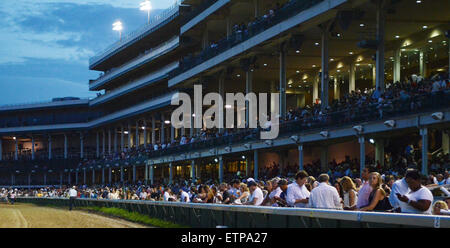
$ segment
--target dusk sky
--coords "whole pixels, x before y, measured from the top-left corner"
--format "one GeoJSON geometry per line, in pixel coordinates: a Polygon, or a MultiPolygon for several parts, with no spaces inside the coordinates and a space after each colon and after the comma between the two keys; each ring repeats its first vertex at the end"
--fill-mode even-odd
{"type": "MultiPolygon", "coordinates": [[[[88,70],[88,59],[119,39],[118,33],[112,30],[112,23],[118,20],[122,21],[124,28],[123,33],[124,35],[137,29],[147,22],[147,13],[139,10],[139,3],[144,0],[0,0],[0,7],[0,63],[0,105],[49,101],[55,97],[73,96],[78,97],[94,97],[97,93],[88,91],[88,80],[98,78],[99,72],[88,70]]],[[[174,0],[151,0],[154,14],[174,4],[174,0]]]]}

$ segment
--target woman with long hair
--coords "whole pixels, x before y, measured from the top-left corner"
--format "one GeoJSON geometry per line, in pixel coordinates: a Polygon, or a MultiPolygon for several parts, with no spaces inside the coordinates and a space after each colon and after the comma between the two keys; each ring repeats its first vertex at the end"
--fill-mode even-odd
{"type": "Polygon", "coordinates": [[[387,196],[385,191],[383,190],[381,186],[382,184],[382,180],[381,175],[377,172],[372,172],[369,176],[369,183],[372,188],[372,191],[369,196],[369,205],[365,206],[360,209],[362,211],[384,211],[388,210],[392,208],[388,200],[388,196],[387,196]]]}
{"type": "Polygon", "coordinates": [[[353,181],[350,177],[346,176],[344,176],[341,181],[342,190],[343,192],[343,196],[344,210],[352,210],[356,209],[357,198],[357,194],[356,187],[353,181]]]}

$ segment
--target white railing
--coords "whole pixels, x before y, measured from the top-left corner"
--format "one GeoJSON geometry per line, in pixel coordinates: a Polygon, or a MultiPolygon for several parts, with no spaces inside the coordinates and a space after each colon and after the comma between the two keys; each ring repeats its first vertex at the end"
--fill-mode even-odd
{"type": "Polygon", "coordinates": [[[114,77],[118,74],[135,66],[149,59],[159,56],[169,49],[179,44],[179,37],[177,36],[154,48],[150,49],[146,51],[136,58],[130,61],[119,67],[111,69],[94,81],[90,82],[90,89],[97,87],[106,81],[107,81],[114,77]]]}
{"type": "Polygon", "coordinates": [[[163,11],[163,13],[155,16],[151,18],[149,23],[138,29],[122,37],[122,39],[111,45],[107,48],[93,57],[89,59],[90,66],[91,65],[98,62],[102,58],[111,53],[115,50],[124,45],[125,45],[134,39],[145,33],[150,30],[156,27],[174,15],[178,13],[179,5],[183,2],[180,0],[175,0],[175,3],[167,9],[163,11]]]}

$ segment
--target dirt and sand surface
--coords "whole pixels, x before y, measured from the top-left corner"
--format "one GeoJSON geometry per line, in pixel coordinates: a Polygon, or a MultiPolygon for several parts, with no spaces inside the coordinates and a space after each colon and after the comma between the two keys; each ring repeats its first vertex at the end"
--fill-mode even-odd
{"type": "Polygon", "coordinates": [[[111,218],[95,214],[77,210],[69,211],[66,209],[62,209],[38,206],[30,204],[26,204],[16,203],[15,205],[3,204],[0,203],[0,228],[145,228],[146,226],[115,218],[111,218]]]}

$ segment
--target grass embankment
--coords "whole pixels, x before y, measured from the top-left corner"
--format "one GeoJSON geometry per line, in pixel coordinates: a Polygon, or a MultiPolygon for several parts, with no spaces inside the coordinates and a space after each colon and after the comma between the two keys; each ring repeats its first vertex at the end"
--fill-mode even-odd
{"type": "MultiPolygon", "coordinates": [[[[94,207],[82,207],[81,209],[89,211],[101,213],[103,214],[120,218],[134,222],[143,224],[155,227],[166,228],[186,228],[186,226],[154,218],[152,218],[146,215],[135,212],[131,212],[123,209],[118,208],[100,207],[92,206],[94,207]]],[[[76,208],[79,209],[81,208],[76,208]]]]}

